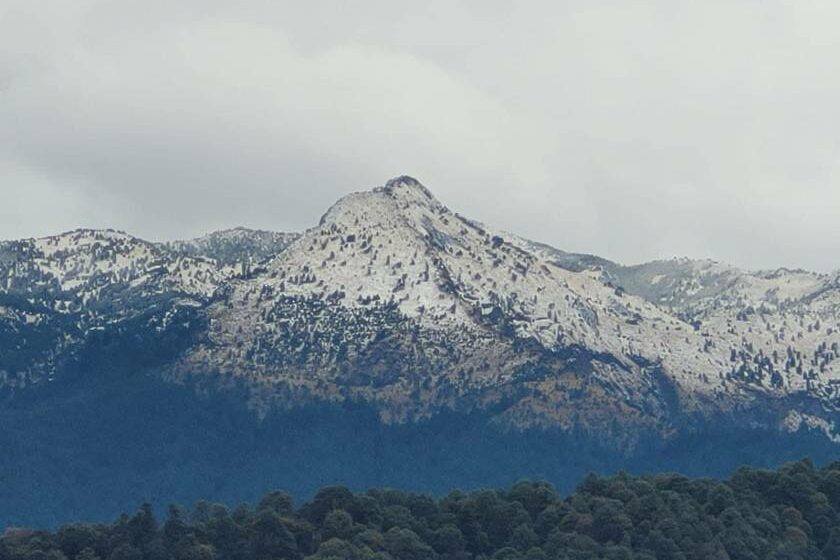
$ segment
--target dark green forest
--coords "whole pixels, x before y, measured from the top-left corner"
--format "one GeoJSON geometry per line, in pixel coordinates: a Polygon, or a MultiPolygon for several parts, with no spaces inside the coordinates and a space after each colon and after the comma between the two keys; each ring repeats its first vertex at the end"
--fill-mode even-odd
{"type": "Polygon", "coordinates": [[[283,488],[299,503],[311,499],[322,486],[341,484],[351,488],[394,487],[441,496],[452,488],[506,487],[520,478],[547,480],[566,495],[590,472],[610,474],[623,470],[633,473],[673,471],[694,477],[726,478],[742,463],[768,469],[807,456],[823,466],[838,458],[837,447],[822,434],[802,431],[792,434],[758,430],[719,418],[705,424],[710,428],[664,442],[653,434],[626,454],[590,435],[538,430],[507,432],[494,428],[487,412],[442,414],[421,423],[384,425],[374,409],[350,403],[339,406],[315,405],[289,411],[276,411],[259,421],[236,390],[214,391],[168,383],[156,376],[126,368],[89,366],[37,387],[0,394],[0,526],[55,528],[71,520],[106,521],[145,502],[191,504],[200,499],[231,504],[246,501],[254,503],[270,489],[283,488]]]}
{"type": "Polygon", "coordinates": [[[148,504],[109,523],[91,524],[69,523],[54,532],[9,528],[0,540],[0,560],[222,560],[338,559],[420,560],[517,559],[590,560],[749,560],[840,559],[840,461],[819,469],[808,459],[775,470],[739,469],[728,480],[692,479],[677,474],[589,476],[567,497],[545,482],[523,481],[501,490],[453,491],[439,499],[420,494],[379,488],[358,494],[339,486],[323,488],[308,502],[297,507],[288,494],[278,491],[265,495],[256,505],[242,504],[232,508],[201,501],[189,510],[173,504],[165,515],[156,516],[154,508],[148,504]]]}

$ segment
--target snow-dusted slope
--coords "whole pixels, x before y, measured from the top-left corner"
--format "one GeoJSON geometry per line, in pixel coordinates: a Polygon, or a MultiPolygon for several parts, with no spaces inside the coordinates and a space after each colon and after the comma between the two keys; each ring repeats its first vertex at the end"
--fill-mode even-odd
{"type": "Polygon", "coordinates": [[[718,346],[729,349],[732,368],[728,376],[747,376],[754,385],[771,385],[783,391],[799,391],[804,387],[811,391],[833,393],[838,371],[836,366],[840,301],[840,272],[829,275],[782,268],[770,271],[747,272],[728,265],[708,260],[675,259],[625,266],[598,258],[581,260],[584,256],[571,254],[543,245],[520,239],[518,243],[541,253],[561,266],[585,264],[579,268],[599,271],[608,282],[645,299],[696,327],[718,346]]]}
{"type": "Polygon", "coordinates": [[[0,379],[24,383],[52,378],[59,365],[82,346],[91,333],[120,328],[130,321],[142,321],[145,327],[161,331],[183,308],[202,309],[227,279],[246,270],[251,261],[250,256],[240,263],[233,260],[218,261],[195,250],[193,255],[182,246],[176,248],[148,242],[119,231],[82,229],[50,237],[0,243],[0,341],[6,360],[0,361],[0,379]]]}
{"type": "MultiPolygon", "coordinates": [[[[760,315],[722,305],[720,294],[704,322],[681,320],[676,313],[623,290],[602,270],[568,270],[538,251],[496,235],[448,210],[414,179],[399,177],[381,188],[344,197],[316,225],[270,263],[266,274],[233,283],[225,302],[212,305],[209,343],[195,348],[185,361],[186,370],[205,369],[250,379],[260,390],[255,398],[293,400],[297,394],[331,399],[358,398],[379,403],[384,417],[399,420],[429,414],[439,407],[478,406],[509,399],[501,415],[518,424],[561,425],[604,421],[602,411],[619,412],[630,422],[662,421],[677,405],[682,412],[716,413],[752,404],[761,394],[773,399],[803,392],[829,395],[838,371],[830,353],[837,330],[794,328],[787,314],[765,326],[760,315]],[[791,336],[799,353],[781,364],[791,336]],[[815,351],[819,357],[816,373],[806,364],[815,351]]],[[[806,288],[786,277],[756,276],[730,296],[736,301],[751,296],[781,305],[806,288]]],[[[837,323],[829,314],[822,323],[837,323]]]]}
{"type": "Polygon", "coordinates": [[[244,265],[252,267],[278,254],[291,244],[300,235],[296,233],[285,233],[236,227],[232,229],[214,232],[194,239],[162,243],[162,246],[174,253],[188,256],[209,258],[224,266],[237,266],[244,265]]]}
{"type": "Polygon", "coordinates": [[[200,297],[210,297],[222,279],[217,266],[208,259],[173,255],[157,246],[121,232],[106,230],[77,230],[56,236],[3,243],[0,247],[0,279],[6,292],[22,294],[50,293],[58,295],[57,302],[63,309],[63,302],[82,306],[100,299],[103,292],[115,285],[137,286],[152,284],[157,288],[169,289],[200,297]]]}
{"type": "MultiPolygon", "coordinates": [[[[0,281],[6,294],[50,310],[55,342],[44,361],[56,361],[65,347],[64,327],[52,317],[70,310],[98,329],[134,316],[164,294],[169,309],[191,305],[203,329],[165,368],[167,376],[245,382],[254,407],[294,406],[314,400],[356,400],[374,405],[386,422],[412,421],[447,409],[488,411],[501,425],[582,429],[608,434],[646,430],[667,434],[693,422],[725,417],[791,430],[807,427],[833,435],[840,382],[840,277],[785,270],[751,273],[708,261],[675,260],[625,267],[594,256],[567,253],[505,233],[498,233],[450,211],[416,180],[401,176],[374,190],[347,195],[326,212],[319,224],[298,236],[236,229],[192,241],[154,245],[120,233],[79,231],[54,238],[0,244],[0,281]]],[[[21,301],[0,306],[0,322],[9,334],[39,322],[21,301]]],[[[12,334],[3,340],[22,340],[25,336],[12,334]]],[[[167,329],[159,317],[154,329],[167,329]]]]}

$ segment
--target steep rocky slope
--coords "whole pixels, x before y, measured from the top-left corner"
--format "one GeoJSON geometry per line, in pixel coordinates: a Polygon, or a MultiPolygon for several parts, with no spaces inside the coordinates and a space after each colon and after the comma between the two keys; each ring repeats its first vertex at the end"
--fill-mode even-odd
{"type": "Polygon", "coordinates": [[[824,274],[782,268],[774,270],[747,272],[725,264],[707,260],[676,259],[625,266],[597,257],[569,253],[526,240],[515,238],[517,244],[569,269],[601,271],[604,279],[629,293],[640,296],[691,325],[707,340],[703,352],[715,354],[729,364],[720,371],[726,381],[739,382],[760,395],[788,398],[798,403],[783,416],[782,424],[785,429],[798,429],[801,425],[816,426],[834,439],[834,421],[825,419],[834,416],[838,405],[838,369],[840,317],[838,313],[840,298],[840,273],[824,274]]]}

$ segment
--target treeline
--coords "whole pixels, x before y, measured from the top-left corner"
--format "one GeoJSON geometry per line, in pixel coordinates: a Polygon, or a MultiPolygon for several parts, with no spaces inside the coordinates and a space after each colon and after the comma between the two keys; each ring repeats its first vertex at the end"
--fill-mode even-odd
{"type": "Polygon", "coordinates": [[[588,477],[571,496],[563,497],[543,482],[520,482],[505,490],[455,491],[440,499],[383,488],[356,494],[343,487],[324,488],[309,502],[296,509],[287,493],[273,491],[255,506],[241,505],[232,509],[202,501],[189,511],[172,505],[164,519],[157,519],[149,504],[108,524],[67,524],[55,532],[8,528],[0,541],[0,560],[303,560],[469,560],[592,560],[835,560],[840,558],[840,462],[819,469],[806,459],[772,471],[741,468],[728,480],[691,479],[678,475],[588,477]]]}

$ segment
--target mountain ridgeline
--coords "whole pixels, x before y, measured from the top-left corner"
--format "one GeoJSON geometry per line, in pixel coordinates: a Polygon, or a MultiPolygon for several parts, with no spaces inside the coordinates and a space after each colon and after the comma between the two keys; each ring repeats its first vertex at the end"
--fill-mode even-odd
{"type": "Polygon", "coordinates": [[[142,500],[253,499],[270,487],[283,487],[304,498],[328,482],[360,486],[391,485],[429,491],[507,483],[524,476],[546,478],[567,491],[588,471],[675,469],[692,474],[725,474],[739,464],[771,465],[809,453],[820,462],[835,458],[840,442],[840,275],[791,270],[747,272],[715,262],[680,259],[626,267],[595,256],[570,253],[491,228],[450,211],[416,180],[401,176],[376,189],[342,197],[311,229],[299,234],[234,229],[187,241],[152,243],[112,230],[79,230],[51,237],[0,242],[0,426],[0,524],[57,524],[68,518],[106,518],[142,500]]]}

